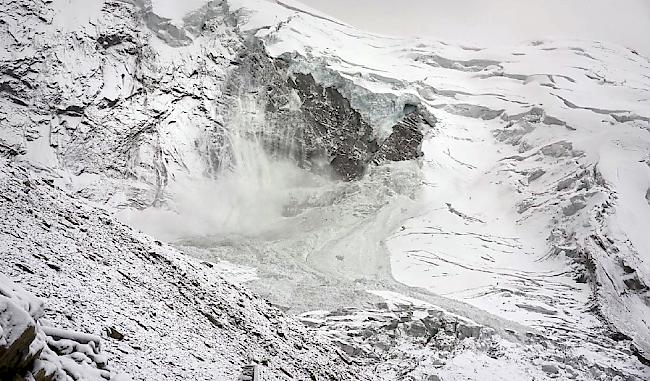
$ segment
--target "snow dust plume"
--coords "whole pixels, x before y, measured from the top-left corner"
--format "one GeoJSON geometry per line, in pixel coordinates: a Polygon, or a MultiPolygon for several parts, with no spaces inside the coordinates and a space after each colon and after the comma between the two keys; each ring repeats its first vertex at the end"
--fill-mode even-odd
{"type": "Polygon", "coordinates": [[[167,189],[169,208],[150,208],[140,211],[126,211],[122,215],[129,223],[148,233],[165,240],[175,240],[194,236],[223,235],[237,234],[246,235],[257,235],[270,228],[282,219],[290,203],[295,202],[296,198],[313,188],[328,182],[324,177],[318,176],[300,168],[288,158],[274,157],[265,150],[261,139],[236,130],[229,138],[230,144],[229,157],[223,159],[230,165],[225,165],[216,178],[178,182],[167,189]]]}

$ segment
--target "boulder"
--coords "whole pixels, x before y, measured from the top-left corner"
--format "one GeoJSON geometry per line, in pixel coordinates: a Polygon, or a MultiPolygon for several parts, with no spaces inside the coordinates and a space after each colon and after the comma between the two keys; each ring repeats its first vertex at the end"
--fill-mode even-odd
{"type": "Polygon", "coordinates": [[[32,347],[32,344],[36,338],[36,324],[29,314],[8,298],[4,296],[0,296],[0,379],[22,373],[28,368],[40,352],[37,346],[32,347]]]}

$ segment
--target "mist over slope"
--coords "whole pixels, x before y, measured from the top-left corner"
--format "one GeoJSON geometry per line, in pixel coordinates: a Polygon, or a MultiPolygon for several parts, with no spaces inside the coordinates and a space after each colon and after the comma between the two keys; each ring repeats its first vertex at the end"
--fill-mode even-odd
{"type": "MultiPolygon", "coordinates": [[[[238,376],[277,379],[645,379],[650,377],[650,266],[648,229],[650,222],[650,61],[632,50],[596,41],[535,41],[511,48],[485,49],[423,39],[405,39],[368,34],[294,1],[233,0],[223,1],[41,1],[4,0],[0,26],[0,153],[2,157],[2,273],[50,305],[32,326],[57,326],[100,336],[114,372],[138,379],[233,379],[238,376]],[[122,223],[173,244],[174,248],[132,230],[122,223]]],[[[39,372],[20,364],[20,372],[39,372]]]]}

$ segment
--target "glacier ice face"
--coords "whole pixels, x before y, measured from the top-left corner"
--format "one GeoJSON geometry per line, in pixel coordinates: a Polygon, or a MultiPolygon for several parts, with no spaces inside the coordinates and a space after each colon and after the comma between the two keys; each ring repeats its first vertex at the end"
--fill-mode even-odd
{"type": "MultiPolygon", "coordinates": [[[[9,20],[22,6],[29,11],[23,17],[6,21],[7,56],[3,63],[8,97],[2,101],[5,112],[2,144],[40,167],[63,170],[63,182],[99,202],[118,207],[141,208],[166,204],[168,187],[183,186],[184,182],[214,177],[233,166],[232,132],[263,140],[266,149],[277,155],[294,157],[303,168],[324,161],[333,162],[335,171],[343,178],[355,178],[362,174],[374,148],[375,134],[359,115],[343,136],[365,130],[363,139],[335,143],[334,126],[347,119],[347,113],[327,121],[323,118],[331,102],[348,102],[344,97],[332,98],[339,90],[311,81],[312,91],[327,90],[330,95],[308,110],[289,79],[301,75],[281,69],[282,63],[269,57],[258,42],[238,32],[238,12],[231,11],[227,2],[209,2],[180,20],[168,20],[154,12],[166,4],[126,3],[86,4],[74,17],[79,26],[66,19],[74,4],[57,3],[40,5],[10,2],[17,10],[6,15],[9,20]],[[24,40],[17,39],[13,28],[19,21],[28,26],[34,34],[25,33],[24,40]],[[27,68],[42,75],[37,77],[26,72],[27,68]],[[83,38],[76,34],[77,29],[83,30],[83,38]],[[37,46],[38,55],[29,54],[37,46]]],[[[356,111],[348,105],[348,113],[353,116],[356,111]]]]}

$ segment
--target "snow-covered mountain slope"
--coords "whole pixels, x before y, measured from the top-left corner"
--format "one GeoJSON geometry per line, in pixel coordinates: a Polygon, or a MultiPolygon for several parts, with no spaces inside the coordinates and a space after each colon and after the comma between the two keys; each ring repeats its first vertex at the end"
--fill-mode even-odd
{"type": "MultiPolygon", "coordinates": [[[[605,44],[576,41],[558,42],[537,41],[509,49],[482,49],[452,46],[439,42],[399,40],[364,34],[344,25],[284,6],[285,22],[277,23],[276,18],[251,17],[245,28],[257,29],[272,55],[298,54],[373,92],[416,98],[430,109],[441,122],[429,135],[424,146],[424,209],[389,240],[394,273],[399,281],[464,300],[507,318],[541,326],[574,327],[580,331],[588,301],[594,312],[635,338],[640,347],[650,349],[648,278],[650,280],[647,233],[650,209],[647,196],[650,188],[649,146],[650,110],[650,61],[630,50],[605,44]]],[[[350,89],[352,104],[364,110],[361,100],[355,103],[355,89],[350,89]]],[[[243,1],[241,6],[254,10],[259,2],[243,1]]]]}
{"type": "MultiPolygon", "coordinates": [[[[3,1],[3,47],[3,68],[2,139],[4,145],[24,154],[32,164],[46,168],[65,168],[72,177],[62,178],[73,188],[103,203],[118,206],[128,205],[145,206],[161,202],[162,189],[177,176],[202,176],[216,166],[220,126],[212,102],[219,97],[221,85],[225,80],[225,70],[240,38],[231,34],[231,28],[220,21],[200,18],[193,20],[196,28],[202,27],[207,38],[196,44],[190,44],[191,27],[180,30],[171,22],[156,15],[142,3],[66,1],[47,2],[3,1]]],[[[209,12],[224,12],[218,3],[209,12]]]]}
{"type": "Polygon", "coordinates": [[[6,220],[2,241],[2,272],[48,302],[46,314],[57,326],[104,335],[106,326],[126,335],[122,341],[105,337],[116,368],[142,380],[163,373],[170,379],[230,379],[252,362],[270,370],[270,377],[377,377],[387,379],[648,379],[650,344],[650,263],[647,231],[650,214],[650,61],[626,48],[584,41],[536,41],[516,47],[485,49],[367,34],[294,1],[239,0],[55,1],[3,0],[0,18],[0,150],[11,163],[3,164],[6,220]],[[97,213],[98,205],[138,229],[175,243],[198,263],[97,213]],[[291,313],[302,313],[304,329],[242,288],[223,281],[215,273],[237,280],[291,313]],[[222,305],[232,324],[259,330],[251,334],[217,319],[207,309],[222,305]],[[324,351],[312,347],[311,334],[323,340],[324,351]],[[291,333],[277,333],[273,327],[277,320],[291,333]]]}
{"type": "MultiPolygon", "coordinates": [[[[367,377],[338,354],[339,349],[330,342],[316,338],[297,322],[240,286],[224,280],[211,264],[194,260],[115,221],[103,211],[86,205],[83,200],[55,188],[52,179],[36,176],[28,169],[8,163],[4,158],[0,164],[0,207],[3,216],[0,227],[1,272],[47,302],[41,323],[47,333],[51,326],[77,330],[101,340],[104,352],[112,368],[135,379],[199,380],[236,379],[247,365],[264,364],[265,379],[358,379],[367,377]]],[[[95,379],[83,372],[72,370],[66,374],[75,380],[95,379]]],[[[64,355],[70,354],[61,344],[48,342],[48,347],[64,355]]],[[[67,380],[66,376],[57,376],[56,380],[67,380]]]]}

